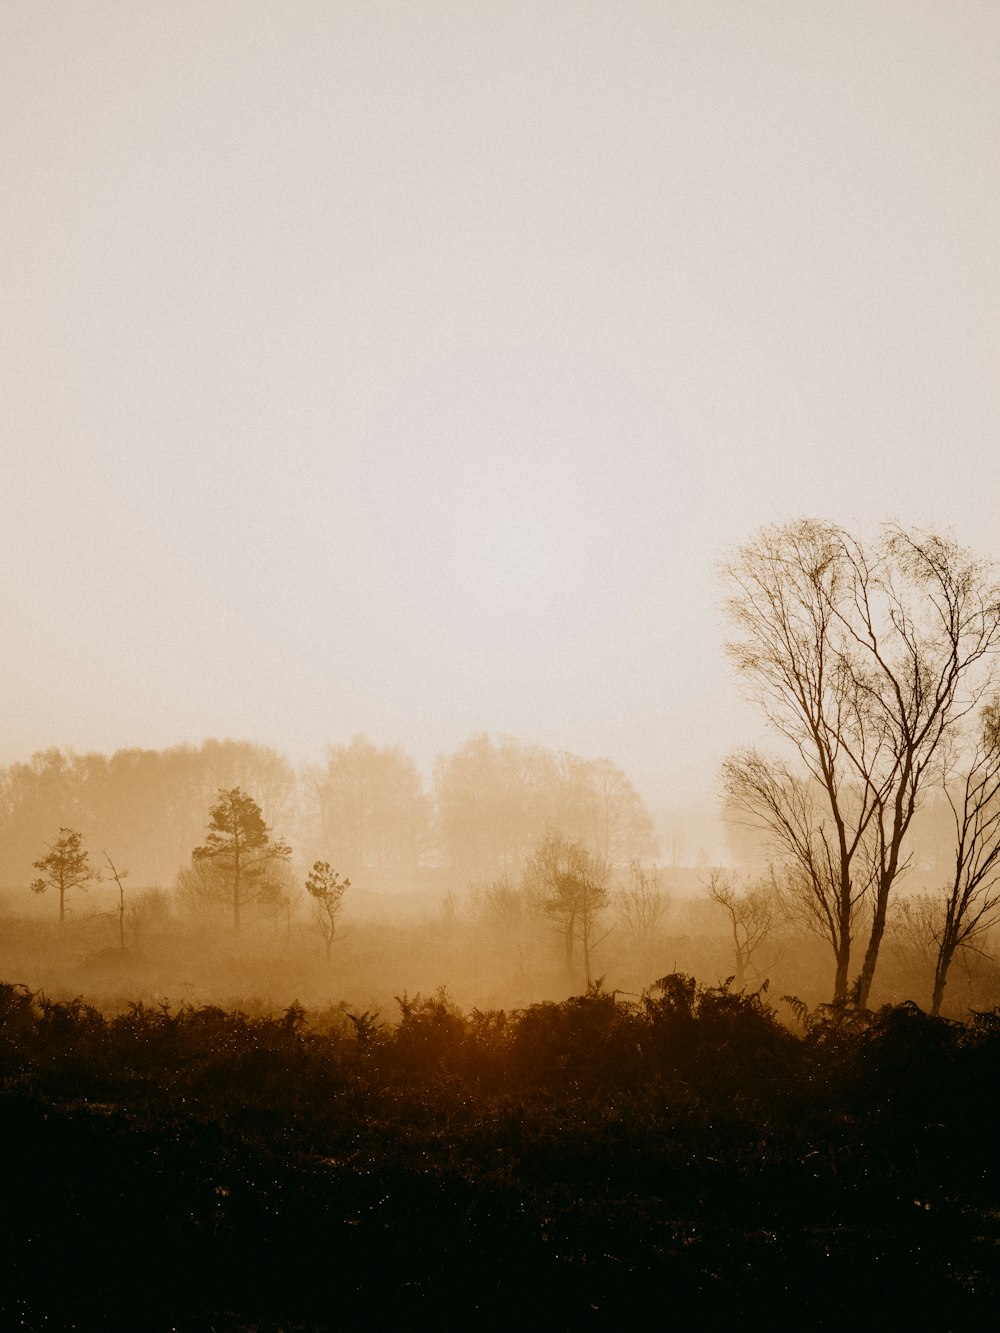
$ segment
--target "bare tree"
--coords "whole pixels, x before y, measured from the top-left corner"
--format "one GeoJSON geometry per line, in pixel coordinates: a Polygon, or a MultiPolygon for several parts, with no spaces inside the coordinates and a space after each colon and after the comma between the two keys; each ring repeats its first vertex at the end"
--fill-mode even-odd
{"type": "Polygon", "coordinates": [[[488,882],[474,884],[471,888],[472,901],[493,927],[505,934],[514,934],[521,925],[528,910],[524,892],[504,874],[488,882]]]}
{"type": "Polygon", "coordinates": [[[727,607],[740,636],[729,651],[750,693],[788,749],[789,758],[766,758],[753,749],[731,756],[723,770],[725,792],[738,810],[768,833],[781,858],[791,865],[835,956],[834,1002],[847,999],[854,932],[863,906],[869,935],[852,991],[859,1005],[867,1003],[884,932],[890,891],[907,866],[905,838],[939,751],[990,687],[985,661],[1000,641],[1000,597],[990,568],[947,537],[887,526],[870,546],[833,524],[804,519],[788,526],[764,529],[724,570],[732,592],[727,607]]]}
{"type": "Polygon", "coordinates": [[[130,894],[126,907],[126,914],[134,944],[138,943],[141,933],[151,924],[165,921],[170,913],[170,901],[168,893],[160,887],[152,887],[130,894]]]}
{"type": "Polygon", "coordinates": [[[125,913],[125,898],[123,881],[128,875],[128,870],[119,871],[106,851],[104,855],[119,893],[118,917],[120,946],[124,951],[125,945],[125,933],[124,929],[125,913]]]}
{"type": "Polygon", "coordinates": [[[733,983],[737,990],[743,990],[751,972],[756,975],[760,972],[753,960],[771,936],[778,918],[778,905],[773,885],[762,879],[758,879],[740,888],[734,876],[720,869],[711,871],[707,887],[709,898],[726,912],[733,945],[735,969],[733,983]]]}
{"type": "Polygon", "coordinates": [[[588,988],[592,982],[592,954],[608,933],[602,929],[602,916],[611,899],[607,886],[607,868],[604,862],[588,853],[581,843],[569,840],[559,833],[549,832],[540,842],[525,866],[525,884],[530,896],[536,897],[545,913],[558,925],[563,939],[567,973],[573,973],[575,944],[580,943],[585,978],[588,988]]]}
{"type": "Polygon", "coordinates": [[[615,894],[614,905],[617,918],[628,937],[645,970],[648,966],[650,953],[656,942],[669,902],[668,896],[662,886],[661,872],[656,865],[647,870],[636,859],[630,863],[628,883],[615,894]]]}
{"type": "Polygon", "coordinates": [[[920,893],[907,897],[896,897],[890,908],[885,941],[897,964],[907,973],[925,973],[933,971],[940,914],[940,900],[930,893],[920,893]]]}
{"type": "Polygon", "coordinates": [[[945,782],[945,794],[954,819],[955,837],[954,871],[945,895],[943,919],[937,923],[934,936],[937,947],[931,1005],[931,1013],[939,1014],[950,968],[957,951],[973,948],[1000,918],[1000,709],[995,703],[984,711],[983,735],[973,749],[968,767],[959,779],[945,782]]]}

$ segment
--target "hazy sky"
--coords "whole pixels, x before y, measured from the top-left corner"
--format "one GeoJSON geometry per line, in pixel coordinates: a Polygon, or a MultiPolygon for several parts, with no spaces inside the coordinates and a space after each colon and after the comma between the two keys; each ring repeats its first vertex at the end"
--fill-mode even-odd
{"type": "Polygon", "coordinates": [[[1,0],[0,5],[0,518],[2,761],[54,744],[106,750],[230,736],[267,742],[300,759],[364,730],[378,743],[403,742],[424,766],[480,728],[620,763],[652,802],[711,793],[721,754],[754,734],[723,657],[716,561],[762,523],[809,513],[861,525],[884,519],[952,525],[962,541],[1000,557],[1000,4],[872,0],[447,3],[1,0]]]}

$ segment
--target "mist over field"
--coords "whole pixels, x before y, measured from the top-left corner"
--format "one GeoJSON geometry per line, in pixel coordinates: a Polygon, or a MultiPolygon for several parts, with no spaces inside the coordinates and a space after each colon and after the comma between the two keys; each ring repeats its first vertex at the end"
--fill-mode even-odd
{"type": "MultiPolygon", "coordinates": [[[[166,750],[77,755],[53,749],[0,771],[0,909],[6,924],[0,944],[2,974],[59,999],[80,995],[112,1012],[133,1001],[224,1005],[277,1014],[296,1002],[312,1009],[377,1010],[391,1020],[402,992],[432,994],[443,985],[464,1008],[514,1008],[571,995],[601,977],[606,988],[637,996],[667,972],[691,973],[711,985],[733,977],[739,990],[767,984],[813,1004],[831,998],[829,942],[803,912],[787,854],[735,808],[666,811],[658,823],[626,774],[612,762],[550,752],[526,743],[479,734],[438,763],[428,784],[401,746],[378,747],[363,737],[329,748],[325,764],[297,770],[276,751],[246,742],[217,741],[166,750]],[[235,923],[229,847],[217,863],[199,859],[219,797],[237,789],[258,807],[270,842],[288,853],[265,861],[239,891],[235,923]],[[77,832],[89,875],[59,899],[58,885],[38,878],[37,862],[58,842],[58,830],[77,832]],[[343,885],[330,920],[306,884],[315,863],[327,863],[343,885]],[[594,884],[593,901],[578,921],[564,883],[567,874],[594,884]]],[[[956,839],[946,791],[931,789],[907,836],[909,871],[901,878],[876,987],[878,1000],[929,999],[933,976],[935,913],[943,912],[956,839]]],[[[946,1010],[958,1015],[993,1004],[999,976],[992,956],[993,906],[961,958],[946,1010]]]]}
{"type": "Polygon", "coordinates": [[[991,1327],[1000,1298],[1000,1161],[994,1129],[1000,1023],[1000,450],[1000,7],[977,0],[760,0],[323,2],[0,2],[0,1173],[1,1325],[36,1330],[623,1329],[668,1315],[677,1328],[991,1327]]]}

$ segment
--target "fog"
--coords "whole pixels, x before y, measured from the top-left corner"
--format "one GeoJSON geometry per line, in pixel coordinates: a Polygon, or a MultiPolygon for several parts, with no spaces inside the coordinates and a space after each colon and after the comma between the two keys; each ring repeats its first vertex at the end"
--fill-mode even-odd
{"type": "MultiPolygon", "coordinates": [[[[525,742],[478,733],[453,754],[441,756],[428,782],[401,746],[378,747],[362,736],[328,749],[325,764],[298,770],[278,752],[245,742],[214,741],[195,747],[80,755],[51,750],[0,771],[0,975],[61,1000],[80,995],[112,1014],[132,1003],[221,1006],[250,1013],[278,1013],[299,1002],[320,1025],[334,1014],[377,1012],[390,1024],[399,1016],[397,996],[434,995],[441,986],[465,1010],[516,1009],[582,992],[593,982],[636,998],[666,973],[678,972],[752,991],[767,983],[773,999],[789,993],[812,1005],[830,999],[830,949],[781,890],[782,869],[767,838],[721,806],[652,813],[625,773],[613,761],[553,753],[525,742]],[[271,844],[287,841],[291,855],[265,864],[261,879],[242,892],[239,921],[234,926],[230,882],[215,882],[194,853],[206,843],[212,807],[235,788],[260,805],[271,844]],[[61,924],[57,890],[28,892],[60,829],[78,830],[95,877],[67,890],[61,924]],[[317,861],[329,863],[347,887],[338,903],[329,950],[305,879],[317,861]],[[560,873],[577,872],[576,855],[595,889],[587,940],[559,904],[560,873]],[[769,903],[763,936],[745,949],[746,919],[718,900],[720,882],[737,896],[762,891],[769,903]]],[[[910,840],[911,869],[901,882],[877,976],[875,1001],[928,1000],[933,972],[935,913],[954,853],[944,798],[934,797],[919,815],[910,840]]],[[[997,1001],[1000,974],[985,935],[956,970],[946,1009],[957,1016],[997,1001]]]]}
{"type": "Polygon", "coordinates": [[[167,748],[226,735],[273,747],[301,768],[359,732],[413,755],[423,775],[480,729],[582,756],[611,756],[656,812],[714,804],[721,757],[759,732],[724,666],[716,564],[763,523],[810,513],[869,525],[887,517],[949,526],[984,553],[996,553],[998,205],[998,14],[980,3],[855,6],[808,4],[440,5],[214,3],[174,12],[158,5],[62,5],[9,6],[2,61],[4,220],[0,262],[5,318],[0,345],[4,636],[0,759],[9,764],[55,745],[82,753],[167,748]]]}
{"type": "Polygon", "coordinates": [[[4,1328],[631,1328],[667,1306],[678,1327],[989,1327],[1000,1302],[1000,1167],[994,1117],[1000,1024],[1000,449],[1000,6],[980,0],[650,0],[298,1],[0,3],[0,1170],[11,1281],[0,1290],[4,1328]]]}

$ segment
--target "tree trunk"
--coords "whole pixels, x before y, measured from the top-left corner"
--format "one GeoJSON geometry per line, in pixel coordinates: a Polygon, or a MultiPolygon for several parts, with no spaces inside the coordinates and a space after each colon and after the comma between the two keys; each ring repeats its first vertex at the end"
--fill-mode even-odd
{"type": "Polygon", "coordinates": [[[885,927],[888,896],[888,885],[885,889],[879,893],[873,918],[871,931],[861,970],[855,983],[856,1001],[860,1008],[866,1008],[876,968],[881,943],[885,927]]]}
{"type": "Polygon", "coordinates": [[[742,949],[737,945],[735,960],[735,971],[733,983],[735,991],[740,992],[744,989],[745,983],[745,963],[742,949]]]}
{"type": "Polygon", "coordinates": [[[851,889],[852,885],[849,858],[842,846],[839,874],[840,878],[836,890],[836,906],[837,916],[832,940],[836,965],[832,1003],[836,1006],[843,1006],[847,1000],[851,945],[851,889]]]}
{"type": "Polygon", "coordinates": [[[955,945],[945,938],[941,944],[936,962],[930,1011],[932,1016],[938,1016],[940,1011],[947,980],[948,974],[955,950],[955,945]]]}
{"type": "Polygon", "coordinates": [[[849,900],[846,910],[842,907],[839,923],[839,938],[835,944],[835,953],[836,965],[833,1004],[841,1006],[846,1002],[848,990],[848,979],[850,962],[851,942],[849,907],[849,900]]]}
{"type": "Polygon", "coordinates": [[[234,846],[233,851],[234,859],[233,882],[233,925],[235,933],[239,933],[241,928],[241,881],[240,850],[238,837],[234,836],[234,846]]]}

